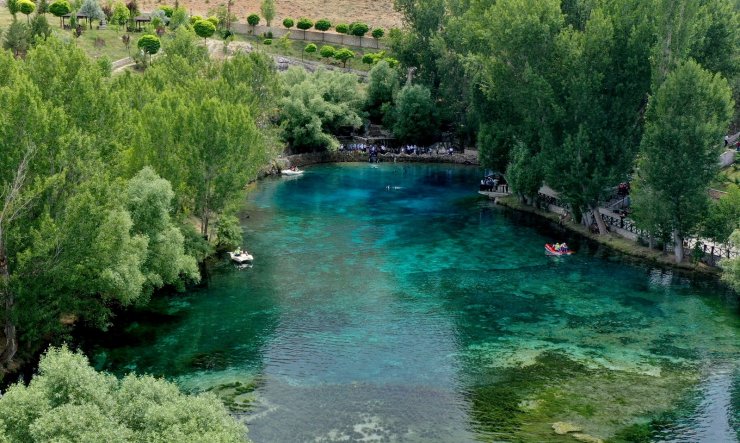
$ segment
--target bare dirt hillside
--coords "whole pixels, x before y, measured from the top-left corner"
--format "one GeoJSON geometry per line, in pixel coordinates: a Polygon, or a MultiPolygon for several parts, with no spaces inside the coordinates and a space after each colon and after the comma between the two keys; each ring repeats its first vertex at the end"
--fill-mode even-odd
{"type": "MultiPolygon", "coordinates": [[[[356,21],[366,22],[371,28],[380,27],[386,29],[401,27],[401,16],[393,10],[393,0],[276,0],[276,18],[273,22],[273,26],[279,26],[285,17],[297,18],[304,16],[314,21],[325,17],[334,24],[356,21]]],[[[254,13],[261,15],[259,9],[262,0],[235,0],[232,9],[238,18],[238,22],[245,22],[248,15],[254,13]]],[[[191,14],[205,15],[212,8],[224,3],[224,0],[179,0],[179,4],[189,10],[191,14]]],[[[140,8],[145,11],[150,11],[162,4],[174,4],[174,0],[161,1],[153,0],[139,0],[140,8]]]]}

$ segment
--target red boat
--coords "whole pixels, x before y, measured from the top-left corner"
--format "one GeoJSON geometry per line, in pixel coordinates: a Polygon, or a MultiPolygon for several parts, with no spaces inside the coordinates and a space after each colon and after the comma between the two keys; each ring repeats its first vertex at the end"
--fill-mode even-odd
{"type": "Polygon", "coordinates": [[[574,254],[574,251],[569,250],[561,251],[556,250],[552,244],[545,244],[546,255],[551,255],[556,256],[569,255],[574,254]]]}

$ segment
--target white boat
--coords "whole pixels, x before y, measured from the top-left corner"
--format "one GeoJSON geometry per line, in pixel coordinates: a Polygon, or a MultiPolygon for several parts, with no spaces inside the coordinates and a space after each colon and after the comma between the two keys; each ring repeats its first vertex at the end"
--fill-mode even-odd
{"type": "Polygon", "coordinates": [[[253,256],[245,251],[243,251],[239,254],[234,253],[236,252],[228,252],[229,255],[232,261],[233,261],[240,264],[247,263],[253,261],[253,256]]]}
{"type": "Polygon", "coordinates": [[[303,174],[304,171],[296,169],[294,170],[290,169],[286,169],[281,171],[282,175],[291,176],[293,176],[303,174]]]}

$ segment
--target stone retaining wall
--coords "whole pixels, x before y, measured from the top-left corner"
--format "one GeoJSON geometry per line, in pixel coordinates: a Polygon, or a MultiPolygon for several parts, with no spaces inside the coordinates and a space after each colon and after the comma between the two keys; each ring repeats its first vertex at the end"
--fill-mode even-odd
{"type": "Polygon", "coordinates": [[[385,45],[380,41],[371,37],[361,37],[331,32],[324,33],[310,30],[304,31],[295,28],[289,29],[281,27],[269,27],[262,25],[253,26],[242,23],[236,23],[231,26],[232,31],[236,33],[261,36],[271,31],[274,39],[278,39],[290,31],[290,40],[304,40],[308,42],[318,42],[319,45],[326,44],[352,46],[366,48],[371,50],[384,49],[385,45]]]}

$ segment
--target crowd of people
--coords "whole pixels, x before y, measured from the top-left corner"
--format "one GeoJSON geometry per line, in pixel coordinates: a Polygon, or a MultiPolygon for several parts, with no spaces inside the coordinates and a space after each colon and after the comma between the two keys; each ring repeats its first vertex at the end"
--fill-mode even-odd
{"type": "Polygon", "coordinates": [[[480,180],[480,190],[483,191],[493,192],[498,190],[500,186],[505,186],[507,183],[505,179],[502,175],[496,173],[488,175],[480,180]]]}

